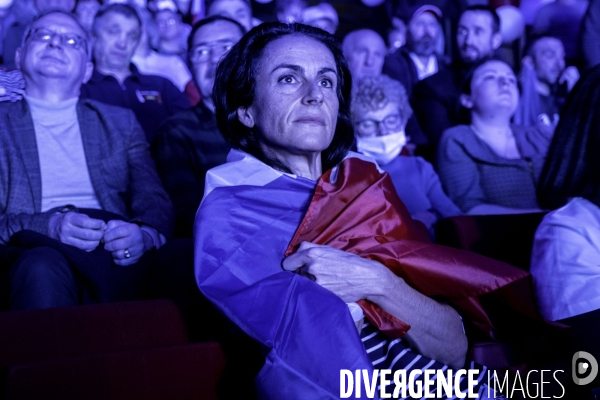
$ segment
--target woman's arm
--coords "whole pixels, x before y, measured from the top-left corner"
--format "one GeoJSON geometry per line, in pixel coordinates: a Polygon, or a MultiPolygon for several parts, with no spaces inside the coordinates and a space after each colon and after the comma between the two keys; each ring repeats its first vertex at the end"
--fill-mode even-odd
{"type": "Polygon", "coordinates": [[[395,275],[379,262],[359,257],[351,253],[325,246],[304,242],[297,253],[286,258],[283,262],[283,269],[294,271],[299,269],[302,274],[314,277],[316,282],[334,293],[347,303],[355,302],[361,299],[366,299],[378,305],[384,310],[412,326],[405,338],[421,354],[457,368],[463,367],[467,348],[467,341],[459,314],[451,307],[437,302],[413,289],[401,278],[395,275]]]}
{"type": "Polygon", "coordinates": [[[483,190],[480,173],[478,167],[478,161],[472,157],[467,150],[467,145],[462,141],[469,140],[469,133],[463,131],[469,129],[468,127],[460,126],[445,132],[438,146],[437,153],[437,162],[439,178],[445,191],[453,202],[465,212],[478,204],[485,203],[486,197],[483,190]]]}

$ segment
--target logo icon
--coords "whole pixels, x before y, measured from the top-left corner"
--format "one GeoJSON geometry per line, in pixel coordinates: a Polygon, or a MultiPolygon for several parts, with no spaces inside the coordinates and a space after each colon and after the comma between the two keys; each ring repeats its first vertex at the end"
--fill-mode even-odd
{"type": "Polygon", "coordinates": [[[586,385],[592,382],[596,377],[598,373],[598,364],[595,358],[590,353],[583,351],[578,351],[573,355],[572,362],[572,377],[575,384],[580,385],[586,385]]]}

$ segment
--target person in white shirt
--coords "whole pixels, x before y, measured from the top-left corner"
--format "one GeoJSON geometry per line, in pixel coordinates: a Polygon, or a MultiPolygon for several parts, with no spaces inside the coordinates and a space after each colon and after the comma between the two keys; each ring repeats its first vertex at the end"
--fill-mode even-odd
{"type": "Polygon", "coordinates": [[[542,315],[549,320],[558,321],[571,327],[576,351],[584,350],[600,360],[600,246],[600,138],[600,120],[598,116],[600,100],[600,68],[596,67],[578,83],[565,107],[551,145],[538,187],[539,202],[544,208],[555,210],[546,215],[536,232],[531,261],[531,270],[534,280],[538,304],[542,315]]]}

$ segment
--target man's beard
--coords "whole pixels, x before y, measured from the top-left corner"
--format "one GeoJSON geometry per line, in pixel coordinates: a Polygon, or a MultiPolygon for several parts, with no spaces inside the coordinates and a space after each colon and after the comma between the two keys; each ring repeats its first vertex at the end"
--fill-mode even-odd
{"type": "Polygon", "coordinates": [[[417,40],[413,39],[409,33],[407,36],[407,45],[410,50],[416,54],[420,56],[429,56],[433,54],[435,50],[436,43],[434,39],[429,35],[425,35],[417,40]]]}

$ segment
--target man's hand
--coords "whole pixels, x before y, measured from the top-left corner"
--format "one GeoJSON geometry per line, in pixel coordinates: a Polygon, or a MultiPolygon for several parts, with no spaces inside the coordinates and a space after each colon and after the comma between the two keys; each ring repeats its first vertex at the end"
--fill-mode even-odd
{"type": "Polygon", "coordinates": [[[566,81],[568,90],[570,92],[577,82],[579,80],[580,76],[578,69],[574,66],[568,66],[562,73],[558,80],[558,83],[561,84],[566,81]]]}
{"type": "Polygon", "coordinates": [[[51,217],[49,224],[49,236],[62,242],[76,247],[86,251],[92,251],[98,246],[102,238],[107,227],[104,221],[91,218],[87,215],[74,212],[70,212],[62,214],[57,214],[51,217]]]}
{"type": "Polygon", "coordinates": [[[122,266],[127,266],[136,263],[148,248],[145,244],[144,239],[144,233],[138,225],[119,220],[112,220],[108,222],[106,231],[103,239],[104,243],[104,247],[107,251],[111,251],[115,264],[122,266]]]}

